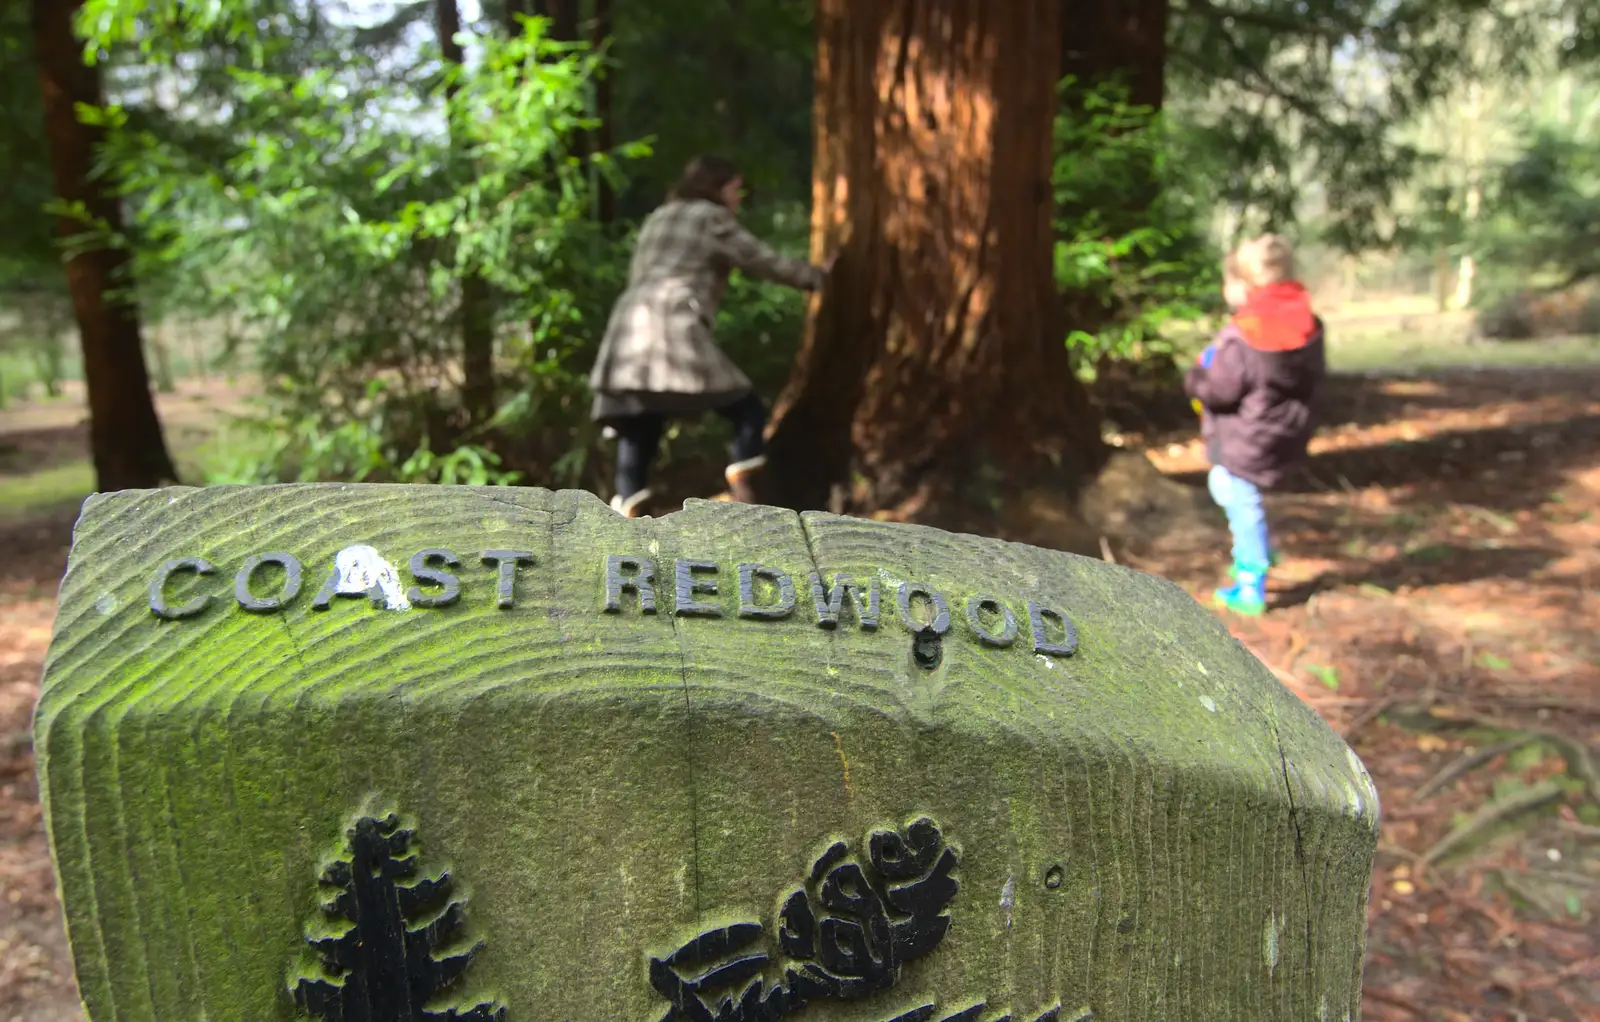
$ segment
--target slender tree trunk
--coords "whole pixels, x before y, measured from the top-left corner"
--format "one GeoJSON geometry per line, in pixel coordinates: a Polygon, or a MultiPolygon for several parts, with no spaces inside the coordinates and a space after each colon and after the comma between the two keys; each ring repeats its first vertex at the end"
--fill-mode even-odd
{"type": "Polygon", "coordinates": [[[1484,156],[1481,145],[1483,97],[1482,85],[1475,81],[1469,84],[1464,144],[1467,180],[1463,213],[1463,252],[1459,259],[1454,300],[1456,307],[1464,309],[1471,306],[1475,274],[1475,260],[1469,248],[1479,218],[1482,200],[1482,176],[1484,156]]]}
{"type": "MultiPolygon", "coordinates": [[[[488,285],[481,275],[468,271],[460,279],[460,310],[463,364],[462,402],[471,423],[480,425],[491,420],[495,409],[494,350],[493,319],[488,285]]],[[[464,58],[461,46],[456,37],[462,29],[456,0],[435,0],[436,31],[445,61],[459,67],[464,58]]],[[[453,113],[451,119],[452,149],[456,130],[453,113]]],[[[453,85],[446,93],[452,100],[457,89],[453,85]]]]}
{"type": "MultiPolygon", "coordinates": [[[[130,260],[125,249],[99,247],[73,255],[66,263],[67,281],[82,342],[84,372],[90,407],[90,440],[99,491],[152,487],[176,481],[177,475],[155,410],[143,351],[137,307],[131,295],[130,260]]],[[[100,105],[104,99],[99,68],[83,64],[81,43],[71,25],[80,3],[73,0],[32,0],[33,29],[54,188],[59,200],[79,206],[114,232],[123,226],[120,204],[103,177],[91,176],[103,130],[78,121],[76,104],[100,105]]],[[[58,230],[65,239],[83,234],[83,225],[74,217],[61,217],[58,230]]]]}
{"type": "MultiPolygon", "coordinates": [[[[589,144],[590,153],[609,153],[615,145],[612,121],[613,117],[613,90],[610,67],[603,67],[594,85],[596,127],[589,144]]],[[[599,53],[612,35],[613,25],[611,0],[594,0],[593,16],[590,35],[591,46],[595,52],[599,53]]],[[[616,191],[601,173],[597,178],[596,215],[601,224],[612,224],[616,217],[616,191]]]]}
{"type": "MultiPolygon", "coordinates": [[[[572,43],[578,42],[584,38],[580,26],[580,0],[536,0],[538,14],[550,20],[548,38],[555,42],[572,43]]],[[[592,152],[593,139],[585,132],[572,139],[573,153],[581,159],[592,152]]]]}
{"type": "Polygon", "coordinates": [[[149,340],[155,363],[155,383],[157,391],[164,394],[174,393],[177,388],[172,366],[170,349],[161,327],[158,326],[150,331],[149,340]]]}
{"type": "Polygon", "coordinates": [[[196,329],[191,321],[186,331],[189,339],[194,378],[205,381],[209,374],[205,355],[204,344],[200,330],[196,329]]]}
{"type": "Polygon", "coordinates": [[[538,14],[551,20],[549,36],[555,41],[574,42],[579,39],[579,0],[535,0],[535,6],[538,14]]]}
{"type": "Polygon", "coordinates": [[[52,400],[61,396],[62,364],[62,356],[59,340],[53,337],[45,338],[35,353],[36,377],[42,385],[46,397],[52,400]]]}
{"type": "Polygon", "coordinates": [[[1449,255],[1448,248],[1443,242],[1435,245],[1433,272],[1433,295],[1436,312],[1443,313],[1447,311],[1449,304],[1450,282],[1449,255]]]}
{"type": "MultiPolygon", "coordinates": [[[[589,19],[584,20],[582,0],[534,0],[534,13],[550,20],[548,36],[552,41],[573,43],[586,39],[593,50],[598,52],[612,32],[611,0],[594,0],[589,19]]],[[[611,125],[612,91],[608,72],[604,70],[593,84],[593,113],[599,123],[596,129],[582,134],[572,140],[573,154],[581,159],[610,150],[614,144],[611,125]]],[[[615,220],[615,191],[596,168],[591,167],[591,184],[594,189],[594,215],[599,222],[607,224],[615,220]]]]}
{"type": "Polygon", "coordinates": [[[1057,0],[931,0],[915,4],[876,0],[818,0],[812,256],[841,253],[827,289],[814,305],[794,372],[778,404],[770,451],[774,497],[793,507],[827,506],[836,487],[858,474],[854,504],[917,511],[993,471],[1008,481],[1074,481],[1105,458],[1096,416],[1065,351],[1052,272],[1051,171],[1060,10],[1057,0]]]}

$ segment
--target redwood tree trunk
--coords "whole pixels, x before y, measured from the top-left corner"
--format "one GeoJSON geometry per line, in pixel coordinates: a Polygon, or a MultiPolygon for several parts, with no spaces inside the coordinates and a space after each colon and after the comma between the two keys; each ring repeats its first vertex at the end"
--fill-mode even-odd
{"type": "MultiPolygon", "coordinates": [[[[466,272],[460,280],[460,322],[463,362],[462,403],[472,424],[483,424],[491,419],[495,411],[494,348],[493,318],[487,282],[478,273],[466,272]]],[[[456,0],[436,0],[435,9],[437,35],[445,62],[459,67],[463,62],[463,51],[456,37],[462,29],[456,0]]],[[[447,95],[453,98],[457,89],[452,85],[447,95]]]]}
{"type": "MultiPolygon", "coordinates": [[[[178,479],[154,406],[142,342],[137,307],[131,293],[130,258],[123,248],[99,247],[75,253],[66,263],[67,280],[82,344],[84,372],[90,408],[90,443],[99,491],[155,487],[178,479]]],[[[32,14],[38,73],[43,97],[45,128],[55,193],[62,202],[76,204],[114,233],[123,226],[120,204],[102,176],[92,176],[103,130],[78,121],[75,104],[102,105],[103,91],[99,68],[83,64],[81,41],[74,35],[72,20],[81,3],[70,0],[32,0],[32,14]]],[[[64,215],[57,226],[64,239],[84,233],[81,221],[64,215]]]]}
{"type": "Polygon", "coordinates": [[[1053,277],[1050,174],[1060,48],[1060,0],[932,0],[914,4],[885,0],[818,0],[812,258],[840,252],[829,286],[814,306],[794,372],[778,404],[770,454],[774,498],[791,506],[816,508],[830,503],[830,491],[857,476],[849,505],[912,511],[962,491],[987,473],[1013,484],[1058,480],[1068,486],[1104,460],[1096,416],[1067,359],[1053,277]]]}

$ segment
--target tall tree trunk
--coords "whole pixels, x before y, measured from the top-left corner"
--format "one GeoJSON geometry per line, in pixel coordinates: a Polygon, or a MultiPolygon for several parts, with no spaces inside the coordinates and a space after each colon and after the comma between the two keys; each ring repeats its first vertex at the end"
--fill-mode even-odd
{"type": "MultiPolygon", "coordinates": [[[[460,322],[463,363],[462,403],[472,424],[481,425],[489,421],[495,411],[494,348],[493,319],[488,285],[481,275],[468,271],[460,279],[460,322]]],[[[445,62],[459,67],[464,59],[462,48],[456,37],[462,29],[456,0],[435,0],[436,30],[445,62]]],[[[452,113],[450,127],[453,149],[457,130],[452,113]]],[[[453,99],[458,88],[451,86],[447,91],[447,97],[453,99]]]]}
{"type": "Polygon", "coordinates": [[[1052,272],[1051,171],[1060,7],[1058,0],[931,0],[915,4],[878,0],[818,0],[812,258],[840,252],[827,289],[814,305],[794,372],[779,402],[770,448],[773,496],[792,507],[825,507],[834,488],[859,475],[853,504],[914,510],[955,494],[984,473],[999,470],[1002,479],[1071,482],[1105,458],[1096,416],[1065,351],[1052,272]]]}
{"type": "MultiPolygon", "coordinates": [[[[613,88],[611,80],[612,69],[608,66],[601,69],[594,85],[596,128],[589,142],[589,153],[609,153],[615,145],[612,121],[613,115],[613,88]]],[[[596,53],[600,52],[613,32],[612,7],[611,0],[594,0],[590,37],[591,46],[596,53]]],[[[616,215],[616,193],[610,182],[601,174],[596,181],[597,192],[596,211],[598,220],[603,224],[614,223],[616,215]]]]}
{"type": "Polygon", "coordinates": [[[192,374],[195,378],[203,381],[207,379],[209,375],[208,367],[206,361],[204,340],[201,331],[195,328],[191,323],[187,330],[191,353],[192,374]]]}
{"type": "MultiPolygon", "coordinates": [[[[1484,156],[1481,140],[1482,131],[1483,91],[1481,84],[1475,81],[1469,84],[1464,144],[1467,179],[1463,212],[1463,247],[1470,246],[1479,218],[1482,201],[1482,179],[1484,156]]],[[[1472,301],[1475,272],[1475,261],[1472,252],[1468,249],[1460,256],[1454,297],[1455,307],[1463,309],[1470,307],[1472,301]]]]}
{"type": "Polygon", "coordinates": [[[1443,313],[1447,311],[1449,306],[1450,280],[1449,249],[1443,242],[1435,245],[1432,275],[1433,295],[1436,312],[1443,313]]]}
{"type": "Polygon", "coordinates": [[[1169,0],[1067,0],[1061,26],[1062,61],[1061,76],[1073,75],[1082,85],[1092,86],[1119,77],[1128,85],[1131,104],[1160,110],[1164,99],[1166,52],[1166,36],[1169,14],[1169,0]]]}
{"type": "MultiPolygon", "coordinates": [[[[177,474],[167,448],[151,394],[136,304],[131,296],[130,261],[125,249],[99,246],[73,255],[66,263],[67,281],[82,342],[84,372],[90,407],[90,442],[99,491],[152,487],[176,481],[177,474]]],[[[73,0],[32,0],[34,40],[55,195],[64,202],[78,205],[115,233],[123,227],[120,204],[103,177],[91,177],[103,130],[78,121],[76,104],[101,105],[104,96],[99,68],[84,65],[81,44],[71,25],[80,3],[73,0]]],[[[85,229],[77,219],[64,215],[57,226],[63,238],[77,237],[85,229]]]]}
{"type": "Polygon", "coordinates": [[[535,0],[536,11],[539,15],[551,19],[549,37],[555,41],[574,42],[579,40],[579,23],[580,19],[579,0],[535,0]]]}

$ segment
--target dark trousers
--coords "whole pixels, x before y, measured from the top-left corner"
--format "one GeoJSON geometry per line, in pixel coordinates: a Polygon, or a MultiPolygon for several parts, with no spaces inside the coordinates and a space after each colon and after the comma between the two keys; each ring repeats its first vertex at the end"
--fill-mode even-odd
{"type": "MultiPolygon", "coordinates": [[[[668,416],[663,413],[645,413],[612,419],[609,423],[619,436],[615,482],[616,493],[625,500],[646,487],[650,467],[657,454],[668,416]]],[[[733,425],[734,437],[731,447],[732,461],[738,463],[764,454],[764,432],[767,416],[766,408],[759,396],[753,392],[715,411],[733,425]]]]}

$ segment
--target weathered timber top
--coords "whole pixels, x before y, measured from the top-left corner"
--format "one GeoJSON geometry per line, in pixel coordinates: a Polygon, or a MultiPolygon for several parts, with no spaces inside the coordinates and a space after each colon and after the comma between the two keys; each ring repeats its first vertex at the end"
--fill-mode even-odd
{"type": "Polygon", "coordinates": [[[1377,795],[1357,757],[1179,587],[1155,577],[1074,555],[911,526],[696,500],[663,519],[623,520],[588,493],[527,489],[306,484],[123,492],[90,498],[76,529],[36,721],[39,772],[79,980],[92,1019],[323,1018],[863,1020],[1357,1019],[1365,904],[1378,818],[1377,795]]]}

